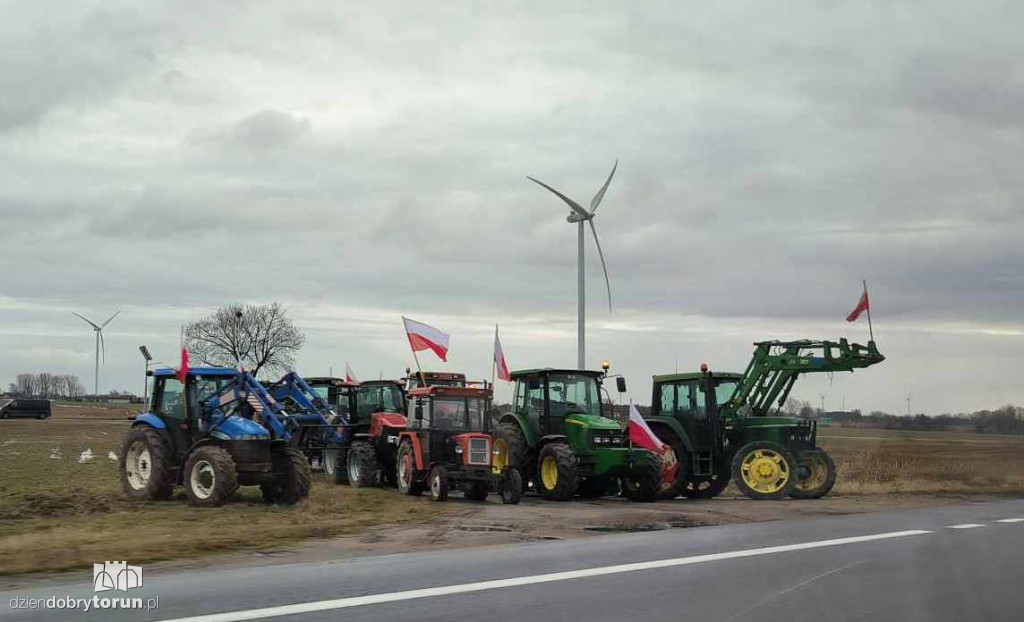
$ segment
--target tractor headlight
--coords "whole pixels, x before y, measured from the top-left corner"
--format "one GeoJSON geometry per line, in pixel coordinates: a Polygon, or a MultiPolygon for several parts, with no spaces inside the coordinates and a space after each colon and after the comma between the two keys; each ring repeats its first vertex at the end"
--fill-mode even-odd
{"type": "Polygon", "coordinates": [[[463,452],[464,451],[462,446],[460,445],[456,445],[455,449],[455,453],[461,455],[463,452]]]}

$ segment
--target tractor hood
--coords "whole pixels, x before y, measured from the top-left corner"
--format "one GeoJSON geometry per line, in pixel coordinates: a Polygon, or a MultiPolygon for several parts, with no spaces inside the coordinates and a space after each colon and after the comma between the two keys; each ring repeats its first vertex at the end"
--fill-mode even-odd
{"type": "Polygon", "coordinates": [[[241,417],[235,416],[231,416],[214,425],[211,436],[224,440],[270,440],[270,434],[268,430],[259,424],[251,420],[241,417]]]}
{"type": "Polygon", "coordinates": [[[565,423],[569,425],[578,425],[586,428],[598,430],[622,430],[622,426],[617,420],[580,413],[572,413],[565,416],[565,423]]]}

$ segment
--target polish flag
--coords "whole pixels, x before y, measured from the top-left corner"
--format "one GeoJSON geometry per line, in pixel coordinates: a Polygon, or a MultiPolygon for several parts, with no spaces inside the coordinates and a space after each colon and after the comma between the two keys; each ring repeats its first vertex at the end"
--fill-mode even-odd
{"type": "Polygon", "coordinates": [[[509,369],[503,353],[503,350],[498,335],[498,328],[496,324],[494,348],[494,363],[498,378],[502,380],[511,382],[511,377],[509,369]]]}
{"type": "Polygon", "coordinates": [[[345,369],[345,378],[346,382],[353,383],[359,382],[356,377],[348,362],[346,362],[345,369]]]}
{"type": "Polygon", "coordinates": [[[864,311],[870,311],[870,303],[866,285],[864,291],[855,309],[846,318],[848,322],[855,322],[864,311]]]}
{"type": "Polygon", "coordinates": [[[679,471],[678,458],[670,445],[660,441],[649,427],[636,407],[631,404],[629,415],[629,434],[630,442],[659,456],[662,461],[662,487],[666,488],[675,482],[679,471]]]}
{"type": "Polygon", "coordinates": [[[183,347],[181,353],[181,358],[180,365],[176,374],[179,381],[184,385],[189,369],[189,356],[186,348],[183,347]]]}
{"type": "Polygon", "coordinates": [[[403,317],[404,325],[411,348],[415,352],[423,350],[432,350],[441,360],[446,362],[449,345],[449,336],[434,327],[403,317]]]}

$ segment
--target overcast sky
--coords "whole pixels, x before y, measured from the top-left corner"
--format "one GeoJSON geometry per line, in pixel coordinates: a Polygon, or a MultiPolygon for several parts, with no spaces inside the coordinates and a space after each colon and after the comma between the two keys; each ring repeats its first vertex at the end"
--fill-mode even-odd
{"type": "Polygon", "coordinates": [[[536,176],[587,205],[617,159],[621,163],[596,219],[611,278],[615,311],[608,315],[596,250],[587,232],[588,364],[607,358],[629,379],[632,400],[649,403],[650,375],[698,367],[743,370],[756,339],[867,337],[867,324],[844,322],[867,278],[872,295],[876,342],[889,360],[866,371],[798,383],[797,396],[827,406],[903,412],[908,394],[914,411],[935,414],[1024,403],[1024,206],[1024,36],[1024,8],[1013,2],[844,3],[830,2],[750,3],[330,3],[162,3],[0,2],[0,385],[22,371],[72,372],[92,388],[93,333],[71,311],[99,320],[124,310],[108,329],[101,388],[142,389],[141,342],[162,361],[175,361],[179,326],[228,302],[281,301],[308,338],[297,368],[307,374],[341,373],[347,360],[362,378],[398,375],[411,360],[399,317],[402,313],[451,333],[451,364],[424,366],[488,376],[493,326],[498,322],[511,368],[575,365],[576,238],[564,205],[524,177],[536,176]]]}

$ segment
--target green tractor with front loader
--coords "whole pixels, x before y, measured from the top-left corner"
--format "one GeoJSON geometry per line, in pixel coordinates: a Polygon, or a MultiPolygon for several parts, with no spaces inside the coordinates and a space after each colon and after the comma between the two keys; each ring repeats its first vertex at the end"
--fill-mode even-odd
{"type": "MultiPolygon", "coordinates": [[[[507,467],[515,467],[521,475],[525,489],[531,480],[540,494],[550,500],[568,501],[577,495],[594,498],[620,491],[633,501],[655,501],[660,490],[662,465],[660,458],[645,450],[631,446],[628,433],[620,422],[613,418],[610,405],[602,399],[602,386],[608,370],[606,365],[604,372],[546,368],[511,372],[515,385],[512,411],[499,417],[494,444],[494,467],[498,472],[507,467]]],[[[620,376],[616,378],[618,392],[626,392],[625,380],[620,376]]]]}
{"type": "Polygon", "coordinates": [[[827,494],[835,484],[836,468],[831,456],[816,444],[817,421],[784,415],[781,411],[799,375],[810,373],[831,373],[868,367],[884,360],[873,340],[865,346],[842,339],[838,341],[766,341],[755,343],[755,352],[744,374],[713,372],[703,365],[700,372],[654,375],[652,405],[646,421],[657,436],[671,447],[680,470],[672,483],[663,485],[658,497],[715,498],[732,481],[743,494],[754,499],[819,498],[827,494]]]}

